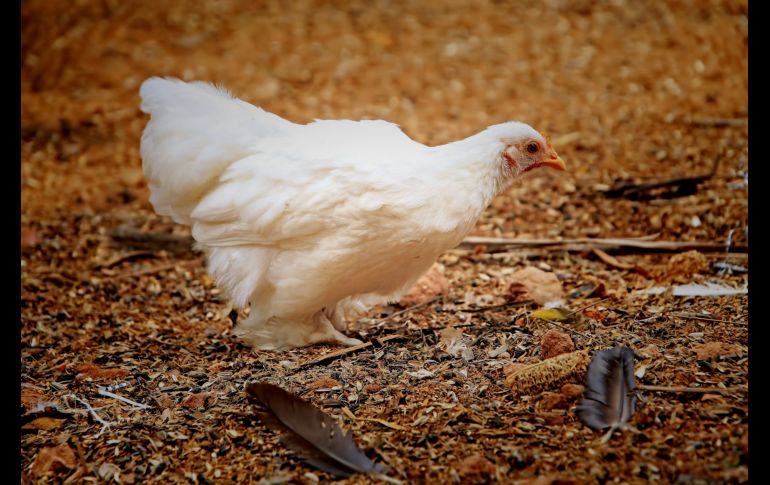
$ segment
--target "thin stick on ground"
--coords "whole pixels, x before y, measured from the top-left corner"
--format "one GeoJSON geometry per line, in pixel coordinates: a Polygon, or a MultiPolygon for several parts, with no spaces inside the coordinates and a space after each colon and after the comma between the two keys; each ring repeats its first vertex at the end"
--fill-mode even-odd
{"type": "Polygon", "coordinates": [[[471,313],[476,313],[505,308],[512,307],[525,306],[534,302],[531,300],[524,300],[526,301],[511,302],[507,302],[502,304],[494,305],[484,307],[469,309],[461,309],[457,310],[458,312],[471,313]]]}
{"type": "MultiPolygon", "coordinates": [[[[595,248],[606,249],[612,249],[637,250],[641,252],[670,252],[684,250],[698,250],[704,252],[724,252],[724,243],[716,243],[695,241],[689,242],[648,240],[640,238],[579,238],[558,240],[554,239],[513,239],[472,236],[464,239],[460,245],[462,247],[472,247],[483,245],[492,248],[516,248],[539,247],[567,251],[583,251],[595,248]]],[[[749,251],[747,245],[738,245],[733,247],[732,251],[740,253],[749,251]]]]}
{"type": "Polygon", "coordinates": [[[395,318],[402,315],[406,314],[410,312],[424,307],[442,298],[442,296],[437,296],[426,301],[412,306],[389,315],[388,316],[374,322],[374,325],[379,325],[395,318]]]}
{"type": "Polygon", "coordinates": [[[718,319],[703,317],[698,315],[682,313],[671,313],[670,316],[687,319],[692,319],[712,322],[717,323],[740,324],[744,325],[748,323],[748,322],[741,320],[736,321],[730,320],[718,319]]]}
{"type": "Polygon", "coordinates": [[[93,418],[102,425],[102,427],[96,437],[99,437],[106,430],[112,425],[118,423],[106,421],[97,414],[95,409],[86,401],[80,398],[73,394],[70,394],[64,397],[70,399],[71,399],[82,404],[93,418]]]}
{"type": "Polygon", "coordinates": [[[736,386],[724,388],[714,387],[708,387],[704,388],[698,387],[674,386],[665,386],[651,385],[637,384],[636,388],[643,390],[657,392],[684,393],[723,393],[744,392],[748,392],[748,386],[736,386]]]}
{"type": "MultiPolygon", "coordinates": [[[[302,370],[315,365],[333,360],[342,356],[360,351],[373,346],[373,342],[369,341],[353,346],[347,347],[333,351],[329,353],[313,359],[302,364],[297,367],[296,371],[302,370]]],[[[375,339],[379,344],[383,344],[388,341],[400,338],[404,338],[404,335],[396,334],[390,335],[381,338],[375,339]]]]}
{"type": "Polygon", "coordinates": [[[145,405],[113,393],[107,388],[99,388],[98,394],[115,399],[130,405],[137,409],[147,409],[152,406],[145,405]]]}

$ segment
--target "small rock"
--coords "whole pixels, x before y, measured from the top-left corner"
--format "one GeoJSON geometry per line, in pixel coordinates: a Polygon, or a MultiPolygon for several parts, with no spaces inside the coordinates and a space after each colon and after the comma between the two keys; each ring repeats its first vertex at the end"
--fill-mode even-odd
{"type": "Polygon", "coordinates": [[[561,394],[562,394],[568,398],[571,399],[579,397],[583,395],[584,390],[583,386],[576,384],[569,383],[563,385],[560,390],[561,394]]]}
{"type": "Polygon", "coordinates": [[[439,263],[435,263],[415,284],[410,291],[399,300],[399,304],[405,307],[408,307],[420,304],[430,300],[438,296],[446,296],[448,292],[448,282],[444,274],[445,270],[444,266],[439,263]]]}
{"type": "Polygon", "coordinates": [[[472,483],[489,481],[495,477],[496,473],[496,466],[485,458],[484,455],[476,454],[465,458],[460,464],[458,472],[461,478],[466,482],[470,482],[472,483]]]}
{"type": "Polygon", "coordinates": [[[541,412],[538,416],[545,420],[546,423],[550,426],[558,426],[563,425],[565,421],[565,417],[563,414],[556,412],[541,412]]]}
{"type": "Polygon", "coordinates": [[[547,359],[565,353],[571,352],[575,350],[574,344],[571,338],[566,334],[555,329],[551,329],[544,334],[541,340],[541,359],[547,359]]]}
{"type": "Polygon", "coordinates": [[[371,394],[379,392],[382,388],[383,387],[378,384],[374,383],[369,383],[371,384],[366,384],[363,388],[363,389],[366,393],[371,394]]]}
{"type": "Polygon", "coordinates": [[[538,405],[540,410],[545,411],[550,411],[553,409],[567,409],[569,406],[568,400],[565,395],[560,393],[550,392],[546,391],[541,394],[540,399],[538,405]]]}

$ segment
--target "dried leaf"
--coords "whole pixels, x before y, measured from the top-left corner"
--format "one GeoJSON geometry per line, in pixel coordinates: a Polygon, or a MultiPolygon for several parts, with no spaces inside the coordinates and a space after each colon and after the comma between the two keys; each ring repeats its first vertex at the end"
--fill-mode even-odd
{"type": "Polygon", "coordinates": [[[63,467],[67,469],[73,469],[77,464],[75,452],[69,447],[67,443],[63,443],[55,447],[50,447],[44,448],[38,453],[31,470],[34,475],[41,475],[58,467],[63,467]]]}
{"type": "Polygon", "coordinates": [[[711,360],[720,357],[740,353],[740,350],[738,346],[725,342],[709,342],[697,345],[693,347],[693,350],[696,354],[698,360],[711,360]]]}
{"type": "Polygon", "coordinates": [[[540,305],[544,305],[549,302],[563,300],[565,296],[562,285],[555,274],[543,271],[534,267],[527,267],[511,275],[511,280],[508,292],[513,296],[518,296],[523,299],[531,299],[540,305]]]}
{"type": "Polygon", "coordinates": [[[246,390],[253,401],[265,408],[266,412],[261,414],[263,421],[283,432],[282,439],[285,444],[297,452],[310,464],[320,469],[341,477],[347,477],[357,472],[376,474],[387,473],[387,467],[372,461],[356,446],[350,433],[345,434],[332,417],[317,408],[308,402],[276,386],[265,383],[255,383],[249,385],[246,390]]]}
{"type": "Polygon", "coordinates": [[[562,321],[567,319],[570,311],[565,309],[559,308],[542,308],[532,312],[532,316],[538,318],[545,320],[556,321],[562,321]]]}
{"type": "Polygon", "coordinates": [[[605,437],[606,440],[616,428],[624,428],[635,410],[636,397],[634,393],[635,388],[634,371],[634,355],[632,350],[626,347],[616,347],[611,349],[600,351],[595,354],[589,366],[586,382],[586,396],[577,407],[577,414],[584,423],[595,430],[611,429],[605,437]]]}
{"type": "MultiPolygon", "coordinates": [[[[474,358],[473,352],[468,346],[470,339],[464,335],[462,330],[451,326],[443,329],[439,332],[440,340],[437,347],[444,350],[453,357],[462,356],[465,360],[469,361],[474,358]]],[[[408,373],[416,378],[433,377],[432,373],[429,375],[420,376],[412,375],[415,373],[408,373]]]]}
{"type": "Polygon", "coordinates": [[[395,423],[390,422],[382,419],[376,418],[363,418],[363,420],[367,421],[376,422],[382,425],[395,430],[399,431],[403,431],[408,429],[404,427],[395,423]]]}
{"type": "Polygon", "coordinates": [[[98,475],[103,479],[109,482],[116,476],[120,476],[120,469],[117,465],[110,463],[102,463],[99,467],[97,471],[98,475]]]}
{"type": "Polygon", "coordinates": [[[426,369],[422,368],[417,371],[413,372],[407,372],[408,375],[418,380],[423,379],[431,378],[435,377],[434,373],[426,369]]]}
{"type": "Polygon", "coordinates": [[[21,429],[30,430],[44,430],[44,431],[56,428],[62,425],[66,422],[66,419],[57,419],[44,416],[35,419],[23,425],[21,429]]]}
{"type": "Polygon", "coordinates": [[[592,252],[597,256],[604,262],[609,265],[616,268],[626,270],[634,268],[634,265],[629,263],[623,262],[614,257],[610,255],[604,251],[598,248],[593,248],[592,252]]]}
{"type": "Polygon", "coordinates": [[[127,370],[119,368],[103,368],[91,363],[83,363],[76,368],[77,372],[85,376],[90,377],[93,379],[119,379],[125,377],[130,373],[127,370]]]}
{"type": "Polygon", "coordinates": [[[694,274],[705,273],[709,272],[709,262],[705,255],[695,250],[689,251],[672,256],[667,265],[667,276],[678,281],[686,281],[691,279],[694,274]]]}
{"type": "Polygon", "coordinates": [[[210,392],[202,392],[200,393],[192,394],[186,397],[180,404],[180,406],[187,408],[195,409],[200,408],[204,408],[210,406],[215,398],[214,394],[210,392]]]}

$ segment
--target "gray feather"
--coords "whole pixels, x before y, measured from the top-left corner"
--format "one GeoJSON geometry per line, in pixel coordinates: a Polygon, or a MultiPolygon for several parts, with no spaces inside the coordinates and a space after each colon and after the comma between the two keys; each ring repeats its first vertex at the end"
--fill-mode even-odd
{"type": "Polygon", "coordinates": [[[356,446],[351,433],[345,434],[332,417],[321,411],[310,403],[276,386],[265,383],[249,384],[246,389],[251,399],[266,409],[259,416],[267,424],[284,432],[281,439],[289,447],[300,454],[308,463],[320,469],[345,478],[357,472],[365,473],[382,474],[387,472],[387,467],[372,461],[356,446]]]}
{"type": "Polygon", "coordinates": [[[580,419],[588,426],[595,430],[616,429],[625,425],[634,413],[636,404],[634,370],[634,355],[632,350],[627,347],[617,347],[596,352],[589,366],[586,383],[586,394],[577,407],[577,413],[580,419]]]}

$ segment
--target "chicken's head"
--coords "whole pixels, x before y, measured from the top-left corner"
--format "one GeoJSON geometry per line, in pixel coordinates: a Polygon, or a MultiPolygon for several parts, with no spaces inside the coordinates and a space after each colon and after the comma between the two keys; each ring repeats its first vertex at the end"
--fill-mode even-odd
{"type": "Polygon", "coordinates": [[[539,167],[549,167],[562,171],[567,169],[566,165],[553,148],[540,133],[536,132],[506,141],[505,148],[502,153],[503,159],[514,172],[523,173],[539,167]]]}
{"type": "Polygon", "coordinates": [[[502,161],[515,173],[523,173],[539,167],[550,167],[560,171],[566,170],[566,164],[541,134],[527,125],[521,124],[516,135],[503,138],[504,148],[501,153],[502,161]]]}

